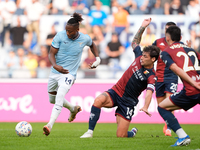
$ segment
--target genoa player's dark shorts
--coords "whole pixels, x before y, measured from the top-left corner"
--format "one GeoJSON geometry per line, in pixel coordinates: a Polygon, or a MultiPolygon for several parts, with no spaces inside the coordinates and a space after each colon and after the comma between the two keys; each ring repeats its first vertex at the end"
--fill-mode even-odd
{"type": "Polygon", "coordinates": [[[126,100],[119,96],[113,89],[109,89],[107,92],[110,96],[110,97],[113,102],[113,107],[118,106],[115,112],[115,115],[119,115],[120,116],[126,120],[130,122],[134,113],[134,105],[132,105],[126,102],[126,100]]]}
{"type": "Polygon", "coordinates": [[[178,81],[176,80],[170,80],[172,81],[157,82],[155,86],[156,92],[156,97],[162,97],[166,94],[164,93],[171,93],[171,94],[176,92],[177,91],[178,81]]]}
{"type": "Polygon", "coordinates": [[[173,104],[180,107],[186,111],[191,108],[195,106],[196,104],[200,104],[200,94],[193,95],[189,96],[186,95],[186,91],[184,89],[179,92],[175,93],[170,96],[170,100],[171,100],[173,104]]]}

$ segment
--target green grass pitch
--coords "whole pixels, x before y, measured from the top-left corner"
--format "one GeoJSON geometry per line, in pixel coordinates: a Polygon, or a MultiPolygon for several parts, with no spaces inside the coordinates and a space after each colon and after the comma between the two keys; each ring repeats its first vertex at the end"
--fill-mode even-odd
{"type": "Polygon", "coordinates": [[[44,135],[42,129],[45,123],[31,123],[33,130],[32,134],[28,137],[18,137],[15,132],[15,127],[17,123],[0,123],[0,150],[163,150],[167,149],[180,150],[200,150],[200,125],[181,125],[191,138],[191,143],[189,146],[177,147],[170,147],[170,145],[174,144],[176,140],[176,134],[173,132],[171,137],[167,137],[163,135],[162,129],[164,124],[131,124],[130,129],[134,127],[138,127],[138,132],[135,138],[117,138],[116,133],[117,125],[113,123],[98,123],[95,129],[94,133],[93,138],[85,139],[80,139],[80,137],[83,133],[87,131],[88,125],[87,123],[55,123],[50,135],[47,137],[44,135]]]}

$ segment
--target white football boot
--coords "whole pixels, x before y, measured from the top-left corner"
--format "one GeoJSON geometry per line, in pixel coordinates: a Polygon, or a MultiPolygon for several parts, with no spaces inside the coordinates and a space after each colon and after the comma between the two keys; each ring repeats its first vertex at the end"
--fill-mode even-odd
{"type": "Polygon", "coordinates": [[[89,130],[83,134],[80,138],[92,138],[93,136],[93,131],[91,130],[89,130]]]}

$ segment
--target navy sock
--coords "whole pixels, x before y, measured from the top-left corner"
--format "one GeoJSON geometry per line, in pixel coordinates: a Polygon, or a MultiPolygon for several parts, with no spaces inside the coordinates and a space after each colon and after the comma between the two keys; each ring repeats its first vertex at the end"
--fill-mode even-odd
{"type": "Polygon", "coordinates": [[[165,121],[167,123],[167,127],[168,126],[175,132],[179,129],[181,128],[179,123],[178,122],[178,121],[174,115],[169,111],[162,108],[158,106],[158,111],[161,116],[165,121]]]}
{"type": "Polygon", "coordinates": [[[168,126],[167,125],[167,129],[171,130],[172,129],[168,126]]]}
{"type": "Polygon", "coordinates": [[[127,132],[128,136],[129,137],[133,137],[133,136],[135,133],[131,131],[129,131],[127,132]]]}
{"type": "Polygon", "coordinates": [[[90,114],[89,123],[89,128],[90,130],[94,130],[95,127],[100,115],[101,109],[94,106],[92,106],[90,114]]]}

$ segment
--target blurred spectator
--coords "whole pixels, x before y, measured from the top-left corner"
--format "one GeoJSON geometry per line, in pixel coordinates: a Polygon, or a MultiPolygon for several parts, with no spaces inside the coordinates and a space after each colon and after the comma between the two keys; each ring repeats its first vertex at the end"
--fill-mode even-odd
{"type": "Polygon", "coordinates": [[[91,0],[68,0],[72,2],[68,2],[71,4],[71,13],[70,13],[71,15],[74,11],[75,12],[83,14],[88,14],[91,6],[92,4],[91,0]]]}
{"type": "Polygon", "coordinates": [[[109,6],[107,7],[111,8],[111,0],[100,0],[103,6],[109,6]]]}
{"type": "MultiPolygon", "coordinates": [[[[190,0],[180,0],[180,4],[183,10],[184,15],[185,14],[186,8],[189,3],[190,0]]],[[[165,5],[168,5],[174,0],[161,0],[161,7],[164,8],[165,8],[165,5]]],[[[169,7],[170,6],[168,6],[168,7],[169,7]]]]}
{"type": "Polygon", "coordinates": [[[35,32],[37,36],[37,41],[39,45],[40,43],[40,32],[39,25],[40,19],[44,11],[44,6],[39,2],[37,1],[39,0],[32,0],[32,4],[28,6],[25,10],[25,15],[27,15],[28,22],[27,29],[29,32],[29,37],[28,39],[30,44],[28,45],[30,45],[33,38],[33,32],[35,32]]]}
{"type": "Polygon", "coordinates": [[[105,64],[103,63],[107,64],[107,55],[105,53],[105,48],[107,43],[106,42],[105,38],[103,34],[102,28],[98,27],[100,26],[95,25],[95,27],[94,25],[90,34],[89,32],[89,35],[92,39],[97,47],[100,53],[101,61],[102,64],[105,64]]]}
{"type": "Polygon", "coordinates": [[[196,18],[200,17],[198,16],[200,15],[198,15],[200,11],[200,7],[198,3],[196,3],[196,0],[190,0],[189,2],[189,6],[188,4],[186,11],[186,15],[196,18]]]}
{"type": "Polygon", "coordinates": [[[129,10],[133,3],[132,4],[132,0],[112,0],[112,13],[116,12],[117,11],[117,7],[118,5],[122,6],[126,11],[127,9],[128,14],[129,12],[129,10]]]}
{"type": "Polygon", "coordinates": [[[13,50],[16,52],[18,48],[22,48],[26,47],[27,48],[24,38],[25,34],[26,33],[28,32],[26,28],[27,27],[23,27],[22,28],[21,23],[20,17],[17,17],[17,25],[16,27],[12,27],[10,30],[10,33],[12,38],[12,42],[13,50]]]}
{"type": "Polygon", "coordinates": [[[46,62],[46,66],[49,67],[51,67],[51,64],[48,57],[48,52],[47,47],[42,45],[41,47],[40,45],[40,51],[41,53],[39,57],[38,55],[38,64],[40,64],[40,61],[44,60],[46,62]]]}
{"type": "Polygon", "coordinates": [[[147,34],[144,34],[141,40],[141,43],[140,44],[142,47],[152,45],[152,44],[156,39],[156,35],[153,33],[152,32],[151,27],[153,26],[148,26],[146,29],[145,33],[147,34]]]}
{"type": "Polygon", "coordinates": [[[199,21],[196,22],[192,27],[192,29],[190,33],[192,33],[189,35],[191,35],[192,49],[193,47],[196,51],[200,52],[200,11],[199,13],[199,21]]]}
{"type": "Polygon", "coordinates": [[[38,64],[37,60],[36,55],[35,55],[31,52],[29,52],[27,56],[27,58],[24,63],[26,67],[30,72],[31,73],[31,77],[33,78],[37,77],[36,68],[37,70],[38,64]]]}
{"type": "MultiPolygon", "coordinates": [[[[92,37],[91,34],[91,28],[87,29],[89,28],[86,28],[86,26],[82,24],[79,26],[79,32],[84,33],[82,34],[87,34],[92,37]]],[[[83,51],[80,64],[82,64],[84,60],[88,57],[88,50],[91,49],[87,46],[86,45],[83,49],[83,51]]],[[[93,39],[93,41],[95,44],[96,46],[96,43],[93,39]]]]}
{"type": "Polygon", "coordinates": [[[150,10],[151,15],[152,14],[159,15],[164,15],[164,8],[161,7],[161,0],[156,0],[155,4],[154,5],[150,10]]]}
{"type": "Polygon", "coordinates": [[[26,61],[27,57],[25,53],[25,50],[21,48],[18,48],[17,51],[17,56],[19,60],[19,69],[26,69],[26,67],[24,63],[26,61]]]}
{"type": "MultiPolygon", "coordinates": [[[[191,0],[180,0],[181,4],[184,14],[186,13],[187,6],[189,5],[189,1],[191,0]]],[[[198,1],[199,0],[197,0],[197,1],[198,1]]]]}
{"type": "MultiPolygon", "coordinates": [[[[148,6],[146,7],[151,8],[154,7],[154,6],[156,2],[156,0],[149,0],[148,5],[148,6]]],[[[149,8],[149,13],[150,11],[150,10],[149,8]]]]}
{"type": "Polygon", "coordinates": [[[24,13],[25,8],[29,6],[27,5],[31,5],[32,1],[30,0],[16,0],[17,11],[16,9],[15,14],[16,15],[23,15],[24,13]]]}
{"type": "Polygon", "coordinates": [[[50,68],[46,66],[48,65],[47,64],[45,60],[41,60],[39,63],[39,67],[37,69],[37,78],[48,78],[50,72],[50,68]]]}
{"type": "MultiPolygon", "coordinates": [[[[111,8],[107,5],[105,5],[99,0],[100,1],[102,5],[101,6],[101,10],[105,12],[107,16],[108,15],[111,13],[111,8]]],[[[96,10],[96,5],[92,5],[90,8],[90,10],[96,10]]],[[[110,0],[108,0],[108,1],[109,1],[110,0]]],[[[105,3],[105,2],[104,1],[104,3],[105,3]]]]}
{"type": "Polygon", "coordinates": [[[141,15],[139,14],[144,14],[147,13],[145,14],[149,13],[147,8],[149,3],[149,0],[133,0],[132,7],[130,9],[130,14],[141,15]]]}
{"type": "Polygon", "coordinates": [[[161,7],[164,8],[165,8],[165,5],[167,5],[171,3],[173,1],[171,0],[161,0],[161,7]]]}
{"type": "Polygon", "coordinates": [[[55,28],[55,24],[53,24],[51,28],[51,30],[50,34],[47,35],[46,42],[48,53],[50,50],[51,44],[53,40],[53,39],[57,32],[56,32],[55,28]]]}
{"type": "Polygon", "coordinates": [[[113,23],[113,25],[112,23],[114,30],[112,31],[117,32],[118,35],[120,35],[123,30],[124,32],[125,28],[128,33],[129,22],[128,21],[128,17],[129,13],[124,9],[123,8],[121,5],[118,5],[117,8],[117,12],[113,13],[113,19],[114,17],[113,23]]]}
{"type": "Polygon", "coordinates": [[[44,13],[42,14],[46,15],[49,15],[51,13],[52,9],[52,1],[54,0],[39,0],[39,1],[44,7],[44,13]]]}
{"type": "Polygon", "coordinates": [[[125,49],[124,45],[123,47],[118,38],[118,34],[116,33],[112,33],[111,41],[107,44],[107,46],[105,50],[106,53],[109,57],[109,65],[112,69],[116,69],[118,70],[122,68],[119,65],[120,58],[121,54],[123,54],[125,50],[125,49]]]}
{"type": "Polygon", "coordinates": [[[92,39],[93,40],[94,40],[96,45],[99,50],[100,48],[101,41],[102,43],[104,40],[104,36],[102,30],[99,26],[95,25],[94,27],[93,25],[92,32],[89,34],[92,39]]]}
{"type": "Polygon", "coordinates": [[[165,15],[170,15],[168,14],[175,15],[183,15],[184,14],[182,6],[180,0],[172,0],[172,2],[170,3],[166,3],[165,5],[164,12],[165,10],[165,15]]]}
{"type": "Polygon", "coordinates": [[[89,64],[94,62],[95,60],[96,62],[96,59],[94,55],[93,54],[90,49],[86,51],[88,52],[88,54],[87,58],[82,62],[84,63],[82,63],[80,68],[83,70],[85,75],[83,76],[86,78],[95,78],[96,74],[96,71],[93,69],[89,69],[89,64]]]}
{"type": "Polygon", "coordinates": [[[95,0],[94,3],[96,7],[95,8],[97,9],[93,10],[90,10],[89,15],[88,13],[89,20],[90,18],[89,23],[92,27],[96,25],[101,27],[102,29],[103,27],[103,31],[107,26],[108,24],[106,12],[105,14],[104,10],[103,12],[101,8],[102,4],[99,0],[95,0]]]}
{"type": "Polygon", "coordinates": [[[5,1],[1,1],[0,4],[0,14],[3,20],[2,19],[3,25],[3,29],[1,33],[1,43],[3,47],[5,43],[4,42],[4,41],[9,42],[10,31],[9,33],[9,31],[11,26],[13,14],[14,14],[17,8],[15,3],[14,1],[6,0],[5,1]]]}
{"type": "Polygon", "coordinates": [[[69,1],[67,0],[52,0],[52,10],[51,14],[54,15],[63,15],[66,9],[67,10],[72,10],[70,8],[69,1]]]}
{"type": "Polygon", "coordinates": [[[12,78],[13,72],[14,71],[19,68],[19,60],[14,51],[10,51],[6,60],[6,65],[8,68],[8,74],[10,78],[12,78]]]}

